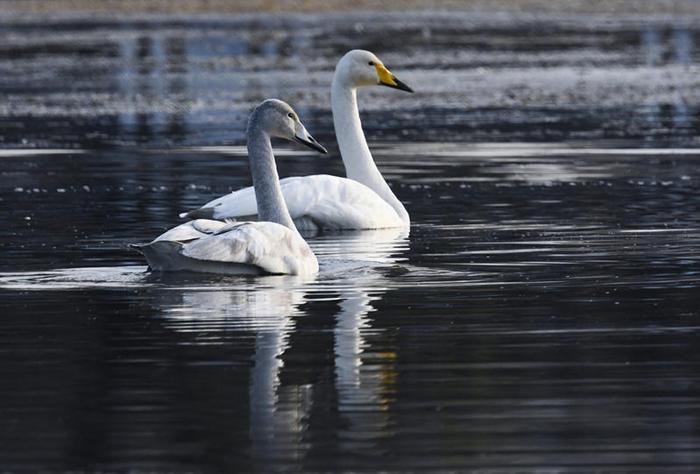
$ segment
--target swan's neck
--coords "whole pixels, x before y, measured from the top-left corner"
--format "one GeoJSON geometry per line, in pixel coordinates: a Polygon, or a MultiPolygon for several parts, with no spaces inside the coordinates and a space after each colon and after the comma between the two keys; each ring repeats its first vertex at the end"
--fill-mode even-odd
{"type": "Polygon", "coordinates": [[[296,231],[296,229],[283,197],[273,154],[269,135],[252,122],[248,130],[248,151],[253,182],[257,204],[259,220],[278,223],[296,231]]]}
{"type": "Polygon", "coordinates": [[[367,186],[393,207],[399,216],[407,225],[410,221],[409,216],[404,206],[393,193],[378,169],[371,154],[361,125],[357,101],[357,94],[356,89],[343,82],[335,73],[331,89],[332,111],[335,131],[347,177],[367,186]]]}

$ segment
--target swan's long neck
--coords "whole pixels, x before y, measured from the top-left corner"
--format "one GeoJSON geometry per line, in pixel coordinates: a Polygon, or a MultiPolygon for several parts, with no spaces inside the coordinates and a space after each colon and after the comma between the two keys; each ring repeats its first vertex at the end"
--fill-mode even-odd
{"type": "Polygon", "coordinates": [[[285,202],[283,196],[276,167],[269,135],[254,121],[250,122],[248,129],[248,151],[253,182],[257,204],[259,220],[278,223],[296,231],[296,229],[285,202]]]}
{"type": "Polygon", "coordinates": [[[347,177],[366,185],[393,207],[401,219],[408,225],[410,221],[409,215],[403,205],[394,194],[384,179],[377,167],[370,152],[361,124],[357,102],[357,93],[355,88],[343,82],[336,71],[331,88],[332,111],[335,131],[346,172],[347,177]]]}

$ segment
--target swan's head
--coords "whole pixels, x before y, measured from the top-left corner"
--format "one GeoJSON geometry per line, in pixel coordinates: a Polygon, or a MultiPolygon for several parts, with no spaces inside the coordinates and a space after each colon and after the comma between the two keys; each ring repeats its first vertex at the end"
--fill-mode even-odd
{"type": "Polygon", "coordinates": [[[250,118],[248,128],[258,127],[264,131],[270,136],[298,142],[324,154],[328,151],[310,135],[300,120],[296,112],[286,103],[280,100],[274,99],[268,99],[263,102],[255,109],[250,118]]]}
{"type": "Polygon", "coordinates": [[[381,85],[409,92],[414,92],[410,87],[398,79],[387,69],[379,58],[371,52],[364,50],[351,50],[342,57],[337,66],[335,74],[337,78],[351,87],[355,87],[375,85],[381,85]]]}

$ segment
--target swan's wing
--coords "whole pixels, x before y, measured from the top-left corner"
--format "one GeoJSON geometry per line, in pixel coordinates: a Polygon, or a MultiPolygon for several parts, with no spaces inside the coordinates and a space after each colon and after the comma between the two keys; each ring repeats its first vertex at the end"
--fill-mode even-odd
{"type": "MultiPolygon", "coordinates": [[[[252,186],[241,189],[220,197],[209,202],[200,208],[187,212],[180,213],[180,218],[196,218],[219,219],[234,218],[244,216],[253,216],[257,215],[257,204],[254,189],[252,186]]],[[[281,179],[281,184],[285,181],[281,179]]]]}
{"type": "MultiPolygon", "coordinates": [[[[393,208],[368,187],[356,181],[331,175],[312,175],[308,176],[284,178],[280,182],[284,198],[293,219],[298,220],[304,218],[310,219],[320,227],[335,229],[360,229],[402,227],[404,223],[393,208]]],[[[249,187],[234,192],[209,202],[199,209],[182,215],[186,217],[205,216],[218,219],[257,215],[257,207],[253,188],[249,187]]]]}
{"type": "Polygon", "coordinates": [[[300,235],[281,225],[269,222],[226,222],[202,219],[198,219],[177,226],[167,231],[148,244],[133,246],[145,255],[151,268],[158,270],[170,270],[187,269],[210,270],[215,267],[221,269],[221,264],[236,266],[236,273],[246,273],[243,269],[255,267],[267,273],[309,275],[318,272],[318,262],[310,248],[300,235]],[[188,264],[194,260],[202,263],[195,265],[188,264]]]}
{"type": "Polygon", "coordinates": [[[279,224],[268,222],[244,222],[224,224],[230,228],[206,235],[183,245],[181,252],[183,256],[194,259],[211,262],[232,263],[244,264],[258,267],[268,273],[281,274],[306,274],[315,273],[318,269],[318,264],[316,258],[308,245],[299,234],[279,224]]]}
{"type": "Polygon", "coordinates": [[[316,175],[306,177],[310,182],[304,182],[294,185],[290,190],[298,204],[301,216],[308,216],[320,227],[328,229],[370,229],[403,227],[404,223],[394,209],[376,193],[365,185],[351,179],[328,175],[316,175]]]}
{"type": "Polygon", "coordinates": [[[319,227],[329,229],[368,229],[402,227],[404,223],[394,209],[376,193],[365,185],[351,179],[328,175],[314,175],[305,177],[289,178],[286,191],[283,187],[283,194],[293,203],[295,211],[294,218],[305,216],[314,221],[319,227]]]}
{"type": "Polygon", "coordinates": [[[139,251],[146,257],[150,268],[157,270],[172,270],[183,269],[181,251],[186,244],[212,234],[229,224],[225,222],[200,219],[181,224],[165,232],[152,241],[146,244],[137,244],[129,246],[139,251]]]}
{"type": "Polygon", "coordinates": [[[215,233],[225,227],[232,224],[220,221],[204,219],[199,219],[187,222],[170,229],[156,238],[153,242],[166,241],[184,243],[190,241],[215,233]]]}

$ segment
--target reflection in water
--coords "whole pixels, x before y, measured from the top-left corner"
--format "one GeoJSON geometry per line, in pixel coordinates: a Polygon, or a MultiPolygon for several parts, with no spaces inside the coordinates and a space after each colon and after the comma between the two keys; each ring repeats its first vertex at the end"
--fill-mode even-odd
{"type": "Polygon", "coordinates": [[[297,390],[287,390],[280,395],[280,372],[283,366],[283,355],[288,346],[290,333],[294,330],[295,320],[305,314],[299,308],[305,301],[305,289],[299,286],[303,281],[294,277],[262,277],[262,285],[255,283],[244,289],[211,290],[186,290],[179,294],[181,302],[162,306],[168,327],[177,331],[191,333],[193,342],[197,344],[224,344],[226,340],[222,335],[232,331],[252,331],[255,335],[255,342],[252,371],[249,384],[250,436],[253,452],[262,457],[267,453],[283,449],[290,441],[290,435],[303,428],[299,414],[305,412],[300,400],[289,400],[289,395],[296,395],[297,390]],[[285,398],[282,404],[286,409],[280,409],[280,397],[285,398]]]}
{"type": "MultiPolygon", "coordinates": [[[[375,17],[345,12],[339,15],[296,17],[269,16],[223,17],[210,21],[155,16],[141,23],[132,17],[82,18],[71,21],[48,18],[30,28],[6,18],[0,67],[7,76],[0,89],[10,95],[0,106],[0,117],[7,121],[1,141],[14,146],[28,141],[31,145],[159,144],[183,143],[200,145],[240,142],[250,107],[265,97],[278,96],[323,117],[319,121],[330,129],[328,91],[331,73],[339,57],[353,46],[374,49],[397,69],[422,86],[420,98],[367,90],[372,97],[361,105],[372,113],[362,120],[379,138],[394,137],[416,140],[490,141],[504,139],[636,138],[677,136],[687,142],[695,139],[695,132],[645,127],[643,105],[675,102],[675,96],[695,105],[693,64],[698,61],[698,25],[682,21],[634,21],[622,28],[592,28],[577,22],[558,23],[547,29],[548,34],[533,42],[529,20],[495,28],[488,22],[475,29],[470,16],[442,13],[375,17]],[[614,107],[600,106],[621,96],[625,99],[614,107]],[[483,50],[485,35],[491,38],[489,50],[483,50]],[[593,110],[578,108],[577,97],[593,110]],[[447,67],[454,72],[448,76],[439,73],[447,67]]],[[[327,127],[319,138],[330,137],[332,133],[327,127]]]]}
{"type": "Polygon", "coordinates": [[[128,288],[137,289],[149,284],[145,266],[116,267],[86,267],[55,269],[46,271],[26,272],[0,272],[0,289],[15,290],[74,290],[90,288],[121,289],[128,288]]]}
{"type": "Polygon", "coordinates": [[[326,237],[312,244],[324,268],[317,282],[290,277],[269,277],[251,280],[249,284],[222,290],[196,288],[165,292],[158,303],[166,320],[166,327],[179,332],[189,333],[193,344],[221,344],[226,340],[225,333],[232,331],[253,331],[256,337],[249,385],[250,435],[254,456],[263,460],[272,453],[287,453],[291,459],[301,458],[304,450],[302,440],[313,406],[314,385],[305,384],[281,383],[281,375],[296,322],[306,316],[305,306],[310,295],[338,302],[339,310],[335,317],[333,352],[335,363],[335,389],[337,393],[337,408],[346,425],[340,442],[354,444],[367,435],[367,427],[372,426],[372,432],[382,432],[388,426],[391,385],[395,379],[394,354],[371,350],[366,336],[378,333],[372,327],[369,315],[374,309],[373,304],[388,291],[380,268],[400,262],[408,243],[406,230],[383,230],[366,233],[367,239],[362,239],[362,233],[326,237]],[[362,355],[369,352],[374,359],[367,366],[362,355]],[[357,268],[363,269],[359,278],[357,268]]]}
{"type": "Polygon", "coordinates": [[[172,101],[171,110],[169,113],[165,134],[173,139],[177,143],[182,142],[187,132],[185,115],[187,104],[190,100],[186,77],[187,69],[187,47],[184,38],[178,37],[169,37],[166,41],[166,65],[167,69],[170,74],[165,76],[170,78],[165,96],[172,101]]]}
{"type": "Polygon", "coordinates": [[[650,26],[642,31],[641,40],[642,46],[641,48],[647,65],[652,66],[660,63],[662,59],[663,48],[660,39],[660,32],[655,28],[650,26]]]}
{"type": "Polygon", "coordinates": [[[693,60],[692,56],[693,50],[693,41],[692,34],[688,29],[682,28],[677,28],[673,30],[672,36],[673,40],[672,42],[674,51],[675,61],[680,64],[689,65],[693,60]]]}
{"type": "MultiPolygon", "coordinates": [[[[371,348],[366,336],[378,334],[380,330],[372,328],[370,313],[375,311],[374,302],[381,300],[388,290],[386,278],[379,272],[371,271],[364,273],[359,281],[354,278],[335,282],[341,287],[339,308],[334,331],[335,381],[338,400],[338,410],[345,426],[340,436],[341,449],[361,449],[372,445],[371,438],[378,433],[385,433],[389,426],[389,409],[396,379],[396,369],[393,364],[396,354],[392,351],[378,351],[371,348]],[[370,364],[362,358],[367,354],[373,358],[370,364]]],[[[357,234],[352,240],[339,242],[337,247],[347,253],[387,265],[405,260],[403,253],[408,247],[408,230],[385,229],[357,234]]]]}
{"type": "Polygon", "coordinates": [[[649,24],[641,32],[641,42],[640,46],[647,66],[654,66],[666,63],[673,63],[687,65],[692,62],[693,44],[692,32],[686,27],[675,26],[670,28],[661,28],[657,25],[649,24]]]}
{"type": "Polygon", "coordinates": [[[380,434],[385,435],[390,425],[390,415],[389,411],[397,375],[397,370],[393,363],[396,356],[394,352],[374,353],[370,365],[363,359],[363,355],[372,350],[365,336],[373,333],[369,314],[375,309],[371,303],[380,299],[384,292],[380,291],[372,296],[365,290],[349,290],[341,294],[340,310],[336,318],[337,323],[334,330],[335,340],[335,380],[338,397],[338,409],[345,425],[340,435],[341,449],[348,450],[371,448],[374,444],[372,439],[380,434]]]}
{"type": "MultiPolygon", "coordinates": [[[[148,36],[141,36],[136,41],[135,55],[133,59],[136,64],[134,68],[136,73],[135,90],[132,92],[134,101],[139,97],[150,99],[154,93],[151,82],[155,78],[151,77],[154,68],[153,49],[154,40],[148,36]]],[[[154,134],[151,114],[146,112],[137,112],[135,115],[135,123],[136,127],[135,134],[139,141],[143,143],[152,140],[154,134]]]]}
{"type": "Polygon", "coordinates": [[[182,142],[187,132],[187,111],[191,100],[188,81],[188,46],[185,37],[168,35],[140,35],[136,38],[126,37],[120,43],[121,63],[119,68],[115,68],[118,80],[115,88],[124,98],[121,105],[126,113],[120,114],[119,118],[138,143],[143,144],[164,136],[171,142],[182,142]],[[159,107],[138,107],[142,103],[159,104],[159,107]]]}
{"type": "MultiPolygon", "coordinates": [[[[698,236],[695,149],[614,148],[515,143],[471,146],[442,144],[395,144],[377,151],[415,219],[409,236],[383,231],[313,237],[310,242],[321,263],[321,273],[309,282],[286,277],[252,278],[146,274],[139,258],[118,246],[153,233],[151,226],[168,226],[183,204],[173,190],[203,202],[202,192],[188,186],[192,177],[211,177],[227,186],[240,186],[235,160],[222,161],[210,152],[143,154],[153,166],[136,174],[131,154],[108,152],[12,158],[6,164],[15,185],[0,192],[6,206],[31,218],[7,232],[0,286],[5,304],[1,347],[6,351],[0,373],[9,382],[0,392],[0,403],[15,423],[0,429],[0,453],[20,466],[113,471],[126,464],[170,471],[174,464],[201,468],[202,459],[211,460],[212,471],[284,470],[327,471],[375,466],[409,470],[424,463],[446,469],[484,466],[573,465],[639,465],[641,452],[656,450],[661,463],[675,464],[684,446],[697,446],[691,430],[675,421],[692,412],[697,358],[692,341],[697,334],[698,236]],[[27,165],[55,174],[65,192],[40,192],[47,186],[36,173],[24,174],[27,165]],[[86,438],[90,447],[65,452],[64,443],[86,438]],[[15,434],[47,432],[41,441],[15,434]],[[600,462],[600,449],[615,453],[600,462]],[[649,436],[649,426],[665,428],[649,436]]],[[[291,152],[282,161],[305,160],[291,152]]]]}

